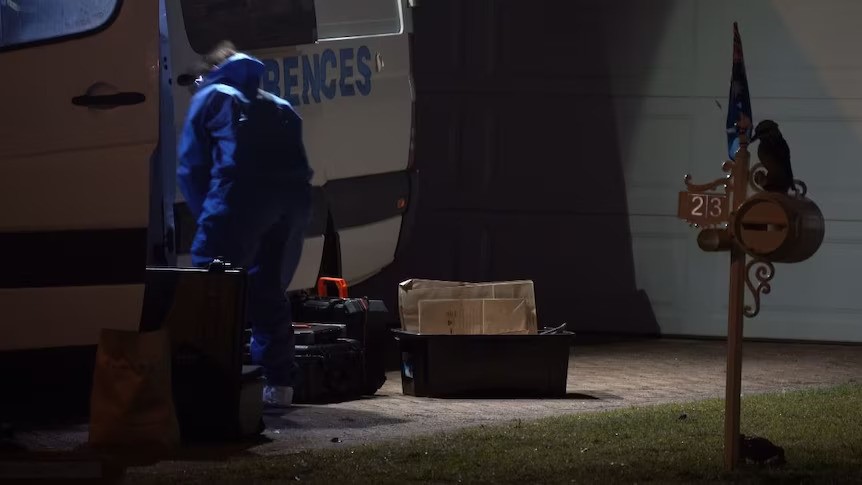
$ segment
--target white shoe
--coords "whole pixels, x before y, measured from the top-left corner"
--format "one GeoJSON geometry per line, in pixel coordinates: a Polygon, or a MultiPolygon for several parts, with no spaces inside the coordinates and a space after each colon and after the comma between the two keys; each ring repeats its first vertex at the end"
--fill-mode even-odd
{"type": "Polygon", "coordinates": [[[277,407],[290,407],[292,403],[294,391],[293,387],[283,386],[273,386],[265,385],[263,391],[263,401],[265,405],[277,407]]]}

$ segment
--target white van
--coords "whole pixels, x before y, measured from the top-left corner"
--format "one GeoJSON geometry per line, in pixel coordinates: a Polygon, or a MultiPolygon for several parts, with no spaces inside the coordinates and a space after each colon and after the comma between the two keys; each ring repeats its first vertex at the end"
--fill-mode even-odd
{"type": "Polygon", "coordinates": [[[230,40],[265,63],[267,71],[262,87],[292,101],[304,119],[305,142],[315,174],[315,215],[291,289],[311,288],[319,274],[342,275],[352,284],[370,277],[393,261],[407,222],[415,173],[412,166],[413,100],[410,49],[410,1],[395,0],[0,0],[0,199],[0,347],[1,351],[93,346],[101,328],[138,329],[144,290],[144,269],[147,264],[184,264],[194,227],[182,202],[175,203],[176,140],[190,99],[188,68],[220,40],[230,40]]]}
{"type": "MultiPolygon", "coordinates": [[[[221,39],[229,39],[265,62],[266,72],[263,88],[290,101],[303,116],[306,144],[318,189],[313,228],[305,244],[302,261],[290,288],[296,289],[313,287],[324,257],[327,227],[330,222],[325,273],[340,274],[352,284],[374,275],[393,260],[410,188],[407,173],[411,143],[413,97],[410,73],[409,4],[398,0],[299,0],[276,2],[213,2],[209,0],[184,0],[168,3],[167,19],[171,42],[170,50],[174,72],[192,65],[221,39]]],[[[191,80],[187,77],[174,84],[174,115],[178,131],[187,109],[190,92],[185,86],[191,80]]],[[[183,209],[179,207],[181,256],[186,250],[193,229],[183,209]]]]}

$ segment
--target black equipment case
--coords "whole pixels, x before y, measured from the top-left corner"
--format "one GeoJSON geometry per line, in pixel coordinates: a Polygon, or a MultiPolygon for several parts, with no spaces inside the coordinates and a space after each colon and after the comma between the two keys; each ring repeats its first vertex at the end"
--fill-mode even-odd
{"type": "MultiPolygon", "coordinates": [[[[363,396],[363,350],[360,341],[346,338],[346,324],[308,324],[301,323],[293,325],[295,337],[295,361],[298,367],[294,387],[293,402],[298,404],[315,403],[329,403],[355,399],[363,396]]],[[[246,332],[247,343],[244,357],[247,364],[251,362],[249,343],[252,334],[249,328],[246,332]]]]}
{"type": "Polygon", "coordinates": [[[147,268],[145,304],[141,328],[145,330],[167,327],[172,343],[172,385],[177,414],[183,441],[197,441],[238,439],[263,432],[262,411],[263,372],[259,366],[243,366],[243,333],[246,323],[247,274],[245,270],[236,268],[217,259],[207,268],[147,268]]]}
{"type": "Polygon", "coordinates": [[[353,339],[342,338],[344,329],[336,326],[310,324],[306,325],[299,324],[294,327],[297,337],[295,352],[298,373],[294,389],[294,403],[317,403],[334,402],[358,398],[363,395],[363,351],[361,343],[353,339]]]}
{"type": "MultiPolygon", "coordinates": [[[[370,300],[366,298],[348,298],[347,293],[347,285],[343,279],[335,278],[319,278],[317,296],[304,295],[292,301],[293,317],[294,322],[308,322],[344,325],[342,337],[357,342],[362,355],[360,365],[362,385],[360,395],[374,395],[386,381],[385,370],[386,342],[390,334],[386,325],[387,308],[381,300],[370,300]],[[334,283],[338,289],[338,296],[327,296],[326,283],[334,283]]],[[[297,347],[297,356],[301,354],[297,347]]]]}

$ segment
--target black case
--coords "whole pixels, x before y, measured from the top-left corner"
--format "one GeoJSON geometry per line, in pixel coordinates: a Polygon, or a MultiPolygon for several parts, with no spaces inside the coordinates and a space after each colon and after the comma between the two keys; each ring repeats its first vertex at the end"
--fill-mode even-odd
{"type": "MultiPolygon", "coordinates": [[[[315,324],[293,324],[294,336],[294,345],[309,345],[335,343],[340,338],[347,338],[346,325],[342,324],[315,324]]],[[[251,351],[250,346],[253,333],[251,328],[246,328],[244,332],[243,342],[243,363],[246,365],[252,365],[251,351]]]]}
{"type": "Polygon", "coordinates": [[[295,345],[314,345],[335,343],[340,338],[347,338],[346,325],[340,324],[320,324],[315,323],[311,324],[294,324],[295,345]]]}
{"type": "Polygon", "coordinates": [[[357,340],[339,338],[335,343],[296,346],[296,361],[299,368],[294,394],[294,403],[322,403],[343,401],[359,398],[363,393],[363,377],[362,372],[363,350],[361,344],[357,340]]]}
{"type": "Polygon", "coordinates": [[[386,324],[387,308],[381,300],[371,300],[364,298],[348,298],[302,295],[292,302],[294,322],[338,323],[346,325],[346,338],[358,341],[363,352],[363,361],[361,365],[363,374],[363,395],[373,395],[385,382],[386,344],[389,333],[386,324]]]}
{"type": "Polygon", "coordinates": [[[263,432],[262,399],[263,378],[261,368],[254,366],[243,366],[243,333],[246,323],[247,273],[241,269],[236,269],[217,261],[208,268],[147,268],[145,300],[141,326],[143,330],[167,327],[172,343],[172,384],[176,409],[183,441],[236,439],[263,432]]]}

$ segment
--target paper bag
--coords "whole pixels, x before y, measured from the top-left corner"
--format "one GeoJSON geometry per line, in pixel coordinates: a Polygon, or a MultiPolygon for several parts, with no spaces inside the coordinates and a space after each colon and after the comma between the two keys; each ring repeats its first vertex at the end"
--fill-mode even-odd
{"type": "Polygon", "coordinates": [[[150,449],[171,448],[179,444],[179,428],[172,395],[171,380],[171,357],[170,342],[166,331],[138,332],[104,329],[101,333],[97,351],[91,397],[89,443],[94,446],[143,447],[150,449]]]}

